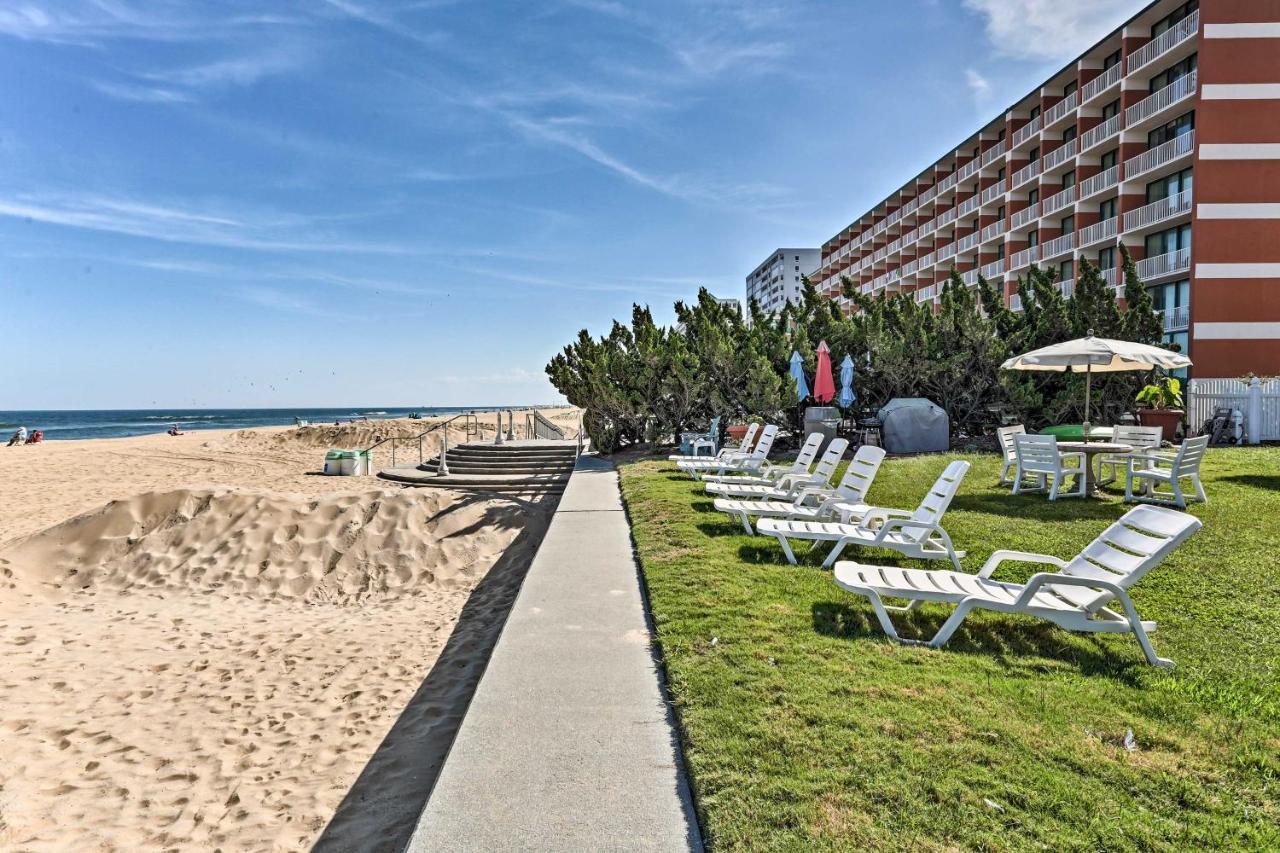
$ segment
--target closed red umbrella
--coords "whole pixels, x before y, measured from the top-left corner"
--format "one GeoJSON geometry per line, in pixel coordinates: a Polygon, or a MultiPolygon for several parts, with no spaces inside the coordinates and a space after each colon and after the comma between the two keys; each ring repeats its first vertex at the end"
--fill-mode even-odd
{"type": "Polygon", "coordinates": [[[813,392],[814,399],[820,403],[829,403],[834,399],[835,389],[829,348],[823,340],[819,345],[817,352],[817,364],[813,392]]]}

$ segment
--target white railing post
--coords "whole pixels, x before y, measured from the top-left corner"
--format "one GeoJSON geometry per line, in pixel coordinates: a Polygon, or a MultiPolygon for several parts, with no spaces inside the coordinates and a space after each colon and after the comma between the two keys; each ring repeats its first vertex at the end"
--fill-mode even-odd
{"type": "Polygon", "coordinates": [[[1261,380],[1255,375],[1250,381],[1247,393],[1247,403],[1245,415],[1246,444],[1256,445],[1261,442],[1263,430],[1263,406],[1261,380]]]}
{"type": "Polygon", "coordinates": [[[499,410],[495,410],[496,422],[494,445],[497,446],[503,444],[502,421],[502,413],[500,409],[499,410]]]}
{"type": "Polygon", "coordinates": [[[448,438],[447,426],[442,429],[442,444],[438,469],[438,476],[448,476],[449,472],[447,464],[448,438]]]}
{"type": "Polygon", "coordinates": [[[506,437],[507,441],[515,441],[514,424],[514,413],[512,410],[508,410],[508,429],[506,437]]]}

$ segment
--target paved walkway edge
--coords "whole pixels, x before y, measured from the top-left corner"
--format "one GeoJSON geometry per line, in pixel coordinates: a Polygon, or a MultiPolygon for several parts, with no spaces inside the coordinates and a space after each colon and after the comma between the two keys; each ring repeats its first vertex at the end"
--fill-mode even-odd
{"type": "Polygon", "coordinates": [[[701,843],[671,710],[666,702],[659,665],[653,648],[630,531],[613,465],[586,455],[578,463],[528,573],[407,850],[411,853],[470,850],[497,851],[531,850],[699,851],[701,843]]]}

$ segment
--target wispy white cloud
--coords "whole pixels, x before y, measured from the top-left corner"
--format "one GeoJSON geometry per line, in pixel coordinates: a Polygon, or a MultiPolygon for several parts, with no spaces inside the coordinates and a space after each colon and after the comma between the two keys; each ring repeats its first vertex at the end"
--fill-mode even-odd
{"type": "Polygon", "coordinates": [[[402,22],[392,15],[372,6],[355,2],[351,0],[321,0],[324,4],[344,15],[379,29],[398,38],[407,40],[423,46],[432,47],[440,46],[447,38],[443,33],[424,33],[413,27],[402,22]]]}
{"type": "Polygon", "coordinates": [[[1133,0],[982,0],[962,0],[965,7],[985,18],[987,35],[996,51],[1012,58],[1036,60],[1068,59],[1123,22],[1135,10],[1133,0]]]}
{"type": "Polygon", "coordinates": [[[235,34],[246,28],[298,24],[301,18],[273,13],[229,14],[223,9],[167,0],[151,0],[143,9],[128,0],[60,0],[56,3],[42,4],[21,2],[0,7],[0,35],[23,40],[67,45],[96,46],[115,40],[164,41],[208,40],[235,34]]]}
{"type": "Polygon", "coordinates": [[[192,94],[165,87],[93,80],[90,85],[101,93],[120,100],[148,103],[187,103],[194,100],[192,94]]]}
{"type": "Polygon", "coordinates": [[[973,68],[967,68],[965,72],[966,82],[974,99],[979,105],[983,105],[989,100],[991,93],[991,84],[983,75],[973,68]]]}

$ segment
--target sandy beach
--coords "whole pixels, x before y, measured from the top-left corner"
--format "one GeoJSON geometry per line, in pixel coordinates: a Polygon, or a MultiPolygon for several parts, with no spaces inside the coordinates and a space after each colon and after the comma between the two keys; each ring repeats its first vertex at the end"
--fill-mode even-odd
{"type": "MultiPolygon", "coordinates": [[[[0,733],[0,850],[307,850],[321,837],[361,839],[361,849],[374,849],[403,830],[433,759],[441,755],[545,525],[549,507],[522,500],[398,488],[374,478],[317,477],[326,446],[365,447],[375,434],[417,435],[428,421],[382,421],[343,426],[192,432],[185,435],[57,442],[0,451],[0,733]],[[339,806],[377,750],[379,786],[405,789],[400,815],[339,806]]],[[[576,426],[576,413],[560,410],[552,419],[576,426]]],[[[439,434],[427,438],[423,452],[434,453],[439,434]]],[[[451,444],[467,440],[455,429],[451,444]]]]}

